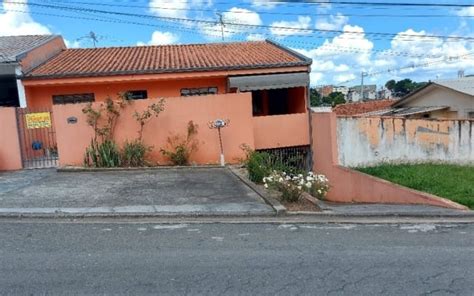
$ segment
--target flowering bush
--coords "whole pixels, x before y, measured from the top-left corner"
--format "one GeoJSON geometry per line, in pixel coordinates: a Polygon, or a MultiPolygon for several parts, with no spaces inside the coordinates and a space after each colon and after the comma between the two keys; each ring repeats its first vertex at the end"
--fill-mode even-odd
{"type": "Polygon", "coordinates": [[[329,189],[328,180],[324,175],[315,175],[312,171],[305,175],[301,174],[293,175],[288,174],[282,171],[273,171],[270,176],[264,177],[263,180],[265,188],[272,188],[282,193],[282,200],[289,202],[295,202],[299,200],[304,192],[308,192],[313,193],[313,191],[317,193],[317,197],[323,198],[329,189]]]}
{"type": "Polygon", "coordinates": [[[314,173],[310,172],[307,177],[313,178],[313,183],[309,191],[310,194],[315,197],[319,199],[324,200],[330,188],[328,180],[325,175],[319,174],[321,175],[312,174],[314,173]]]}

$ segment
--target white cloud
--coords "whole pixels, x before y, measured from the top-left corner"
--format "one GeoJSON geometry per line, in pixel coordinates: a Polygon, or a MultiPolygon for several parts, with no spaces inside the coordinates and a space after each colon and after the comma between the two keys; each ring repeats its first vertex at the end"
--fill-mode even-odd
{"type": "Polygon", "coordinates": [[[64,39],[65,44],[67,48],[79,48],[81,46],[80,42],[76,40],[70,41],[71,40],[64,39]]]}
{"type": "Polygon", "coordinates": [[[382,72],[381,75],[367,77],[368,82],[383,84],[390,79],[398,79],[408,78],[418,81],[425,81],[440,78],[455,78],[458,70],[465,69],[467,74],[474,74],[470,69],[474,69],[474,55],[467,55],[474,52],[474,45],[467,41],[461,40],[434,38],[422,38],[422,36],[431,34],[429,32],[410,29],[399,33],[390,41],[390,48],[383,51],[373,51],[374,44],[364,33],[363,28],[356,26],[346,25],[342,28],[345,32],[331,39],[327,39],[322,45],[311,49],[294,49],[313,59],[311,81],[312,85],[321,84],[336,84],[353,79],[355,80],[345,85],[356,85],[362,71],[370,73],[382,72]],[[401,67],[405,67],[408,69],[396,70],[401,67]],[[418,67],[425,64],[430,66],[418,67]],[[388,69],[395,69],[387,73],[388,69]]]}
{"type": "Polygon", "coordinates": [[[349,19],[348,17],[343,15],[339,13],[335,14],[337,15],[331,15],[327,18],[322,18],[317,20],[316,23],[316,28],[320,30],[340,30],[348,23],[349,19]]]}
{"type": "Polygon", "coordinates": [[[311,33],[310,28],[311,22],[311,18],[308,16],[298,16],[298,21],[282,21],[272,22],[270,31],[274,35],[282,36],[297,35],[306,35],[311,33]]]}
{"type": "Polygon", "coordinates": [[[463,17],[470,16],[474,16],[474,6],[470,6],[459,10],[456,14],[459,16],[463,17]]]}
{"type": "Polygon", "coordinates": [[[181,0],[177,1],[163,0],[150,0],[149,5],[150,12],[156,15],[161,17],[182,18],[186,18],[190,8],[194,7],[211,6],[213,1],[209,0],[181,0]]]}
{"type": "Polygon", "coordinates": [[[252,41],[259,41],[264,40],[267,38],[264,35],[260,34],[250,34],[247,36],[247,40],[252,41]]]}
{"type": "Polygon", "coordinates": [[[177,43],[179,39],[179,36],[170,32],[153,31],[152,36],[151,35],[151,40],[146,43],[142,42],[138,42],[137,44],[138,46],[151,45],[165,45],[177,43]]]}
{"type": "Polygon", "coordinates": [[[274,0],[251,0],[251,5],[256,8],[272,9],[278,5],[279,3],[274,0]]]}
{"type": "Polygon", "coordinates": [[[9,3],[5,1],[2,2],[3,8],[5,12],[0,14],[0,36],[21,35],[34,35],[51,34],[51,31],[45,26],[33,20],[29,13],[24,13],[29,12],[29,8],[26,0],[18,0],[13,3],[9,3]],[[23,12],[17,12],[22,10],[23,12]]]}
{"type": "MultiPolygon", "coordinates": [[[[258,34],[251,34],[250,32],[255,29],[250,26],[257,26],[263,23],[261,19],[259,14],[253,11],[242,8],[234,7],[229,10],[223,13],[223,21],[225,25],[224,30],[224,37],[228,38],[240,32],[245,32],[249,33],[248,37],[249,41],[262,36],[258,34]],[[240,26],[242,25],[250,25],[248,26],[240,26]]],[[[201,23],[199,26],[201,31],[207,38],[211,40],[215,40],[221,38],[221,25],[218,23],[208,23],[210,24],[201,23]]]]}

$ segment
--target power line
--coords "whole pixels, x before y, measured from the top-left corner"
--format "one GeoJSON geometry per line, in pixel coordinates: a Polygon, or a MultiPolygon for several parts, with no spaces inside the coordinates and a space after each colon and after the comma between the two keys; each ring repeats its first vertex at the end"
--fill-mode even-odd
{"type": "MultiPolygon", "coordinates": [[[[260,32],[259,34],[263,36],[275,39],[287,45],[291,44],[296,47],[313,50],[326,51],[331,50],[331,51],[347,53],[365,53],[370,54],[374,52],[382,55],[395,56],[419,58],[439,58],[440,56],[429,55],[425,54],[414,54],[406,52],[397,51],[382,49],[370,49],[368,50],[359,48],[335,45],[321,44],[310,42],[290,40],[276,37],[264,32],[260,32]]],[[[23,11],[19,10],[8,10],[13,12],[28,13],[43,15],[75,19],[81,19],[95,21],[146,26],[156,28],[164,28],[199,35],[205,34],[214,37],[222,37],[223,33],[227,33],[237,35],[247,34],[247,32],[239,31],[234,31],[227,29],[223,30],[219,30],[211,28],[203,28],[201,32],[195,30],[187,27],[151,24],[141,22],[129,21],[113,18],[107,18],[107,20],[98,18],[83,17],[62,15],[47,13],[23,11]],[[216,33],[221,33],[220,36],[216,33]]],[[[88,14],[85,12],[76,12],[77,13],[83,13],[88,14]]]]}
{"type": "MultiPolygon", "coordinates": [[[[259,25],[227,22],[226,25],[239,26],[253,28],[262,28],[294,32],[307,33],[315,32],[334,33],[342,33],[352,35],[371,35],[389,37],[404,37],[426,39],[434,39],[461,40],[474,40],[474,37],[456,36],[450,36],[438,35],[398,33],[376,32],[361,32],[338,30],[317,29],[307,28],[299,28],[283,26],[259,25]]],[[[86,11],[95,13],[99,13],[116,15],[165,20],[177,22],[190,23],[200,23],[217,25],[216,21],[197,19],[193,19],[169,17],[155,16],[143,14],[127,13],[123,12],[102,10],[86,8],[50,5],[45,4],[33,3],[28,4],[40,7],[65,10],[80,11],[86,11]]],[[[6,3],[25,5],[25,2],[15,2],[9,1],[6,3]]]]}
{"type": "MultiPolygon", "coordinates": [[[[50,2],[97,6],[124,8],[137,8],[146,9],[151,8],[160,10],[181,11],[186,11],[209,12],[214,13],[217,9],[188,8],[168,7],[149,5],[150,6],[140,5],[121,4],[109,3],[86,2],[80,1],[67,1],[50,0],[50,2]]],[[[474,17],[474,15],[462,15],[440,14],[358,14],[344,13],[344,16],[349,17],[382,17],[405,18],[455,18],[462,17],[469,18],[474,17]]],[[[305,15],[300,12],[278,12],[255,10],[241,10],[233,11],[228,10],[224,11],[219,11],[219,13],[244,14],[252,14],[256,13],[266,15],[300,16],[305,15]]],[[[314,16],[336,16],[332,13],[321,13],[317,12],[314,16]]],[[[312,14],[307,16],[313,16],[312,14]]]]}
{"type": "MultiPolygon", "coordinates": [[[[439,7],[444,8],[448,7],[455,8],[468,8],[472,6],[472,4],[467,4],[445,3],[434,3],[412,2],[379,2],[357,1],[319,0],[293,0],[289,1],[281,0],[272,0],[270,1],[260,1],[260,3],[265,4],[275,4],[273,5],[284,4],[287,6],[288,4],[295,5],[333,5],[356,6],[365,6],[394,7],[392,6],[401,7],[439,7]]],[[[235,2],[227,1],[216,1],[212,4],[228,4],[235,5],[235,2]]],[[[172,0],[173,3],[189,3],[186,1],[172,0]]],[[[132,2],[137,2],[135,1],[129,1],[132,2]]]]}

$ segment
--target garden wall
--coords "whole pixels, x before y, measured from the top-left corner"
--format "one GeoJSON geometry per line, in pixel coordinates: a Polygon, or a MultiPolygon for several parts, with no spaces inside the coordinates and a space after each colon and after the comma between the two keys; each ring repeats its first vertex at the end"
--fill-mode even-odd
{"type": "Polygon", "coordinates": [[[5,170],[17,170],[22,168],[22,162],[21,158],[20,149],[19,135],[17,127],[16,110],[15,108],[0,108],[0,171],[5,170]]]}
{"type": "Polygon", "coordinates": [[[328,177],[331,187],[326,198],[331,201],[338,202],[379,203],[406,204],[425,204],[458,209],[467,209],[466,207],[453,202],[449,200],[400,186],[384,180],[341,166],[339,161],[338,148],[337,121],[335,112],[312,112],[313,166],[315,172],[324,174],[328,177]]]}
{"type": "MultiPolygon", "coordinates": [[[[190,120],[199,125],[197,137],[200,143],[199,148],[191,157],[191,161],[198,164],[218,164],[220,151],[217,130],[208,129],[208,122],[219,118],[231,120],[229,126],[222,130],[223,143],[226,162],[235,164],[239,158],[245,157],[240,145],[244,143],[254,148],[251,97],[251,93],[182,97],[166,98],[164,110],[157,118],[153,117],[145,126],[143,136],[144,142],[154,148],[148,157],[151,161],[161,164],[169,164],[160,152],[160,148],[165,147],[167,137],[176,134],[186,134],[187,125],[190,120]]],[[[93,136],[93,129],[86,123],[86,117],[81,111],[87,104],[76,104],[72,105],[53,105],[57,137],[60,167],[70,165],[79,166],[83,164],[84,153],[93,136]],[[76,118],[78,122],[72,123],[70,119],[76,118]]],[[[142,111],[149,105],[158,101],[158,99],[136,100],[124,109],[119,117],[115,131],[115,138],[119,144],[137,138],[139,126],[133,116],[134,111],[142,111]]],[[[93,103],[96,107],[101,103],[93,103]]]]}
{"type": "Polygon", "coordinates": [[[461,164],[474,163],[474,141],[473,120],[414,119],[374,117],[337,117],[337,137],[339,153],[338,157],[340,165],[351,167],[374,165],[383,162],[415,162],[438,161],[461,164]]]}

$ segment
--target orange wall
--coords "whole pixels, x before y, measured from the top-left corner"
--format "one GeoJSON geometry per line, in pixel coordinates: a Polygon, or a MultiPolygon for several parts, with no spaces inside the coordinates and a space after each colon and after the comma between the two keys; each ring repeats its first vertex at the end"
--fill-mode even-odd
{"type": "Polygon", "coordinates": [[[16,112],[15,108],[0,108],[0,171],[5,170],[17,170],[22,168],[22,162],[21,158],[16,116],[16,112]]]}
{"type": "Polygon", "coordinates": [[[313,170],[318,173],[322,173],[328,177],[331,187],[327,197],[328,200],[336,202],[386,203],[407,204],[426,204],[450,208],[463,209],[467,208],[452,201],[397,185],[390,182],[343,167],[339,165],[338,158],[336,117],[336,113],[312,112],[313,138],[313,161],[314,165],[313,170]]]}
{"type": "Polygon", "coordinates": [[[129,82],[125,81],[121,82],[102,84],[85,84],[65,85],[43,86],[26,86],[26,90],[27,104],[29,108],[39,108],[50,107],[52,104],[52,95],[70,94],[94,93],[96,102],[104,101],[108,97],[116,99],[118,93],[133,90],[148,90],[148,98],[171,97],[179,97],[181,88],[217,87],[220,94],[226,93],[226,77],[219,78],[192,79],[168,80],[170,81],[163,80],[140,82],[129,82]]]}
{"type": "MultiPolygon", "coordinates": [[[[244,157],[244,153],[239,146],[244,143],[253,148],[254,142],[252,124],[252,110],[250,93],[167,98],[164,112],[160,114],[158,118],[153,118],[144,128],[144,142],[154,147],[153,152],[149,155],[151,160],[156,161],[163,165],[168,163],[158,150],[166,145],[166,138],[174,133],[185,134],[188,121],[192,120],[199,125],[197,138],[200,142],[199,150],[191,157],[191,161],[201,164],[214,163],[219,163],[219,145],[217,131],[208,129],[207,122],[219,118],[230,119],[230,125],[222,130],[224,150],[227,163],[237,163],[238,159],[244,157]]],[[[74,104],[70,105],[54,105],[53,110],[55,121],[59,154],[60,166],[73,165],[82,165],[84,153],[93,135],[92,128],[88,126],[81,111],[85,104],[74,104]],[[67,124],[67,118],[74,116],[79,120],[76,124],[67,124]]],[[[132,116],[135,110],[139,111],[157,100],[136,100],[124,110],[117,123],[115,138],[120,144],[127,140],[132,140],[137,137],[138,125],[132,116]]]]}
{"type": "Polygon", "coordinates": [[[44,62],[57,54],[66,48],[66,47],[62,38],[58,36],[58,37],[34,49],[27,53],[25,57],[21,59],[21,63],[22,69],[24,73],[44,62]]]}
{"type": "Polygon", "coordinates": [[[309,145],[310,142],[309,137],[309,128],[308,113],[299,113],[297,114],[263,116],[253,117],[253,127],[255,146],[256,149],[265,149],[296,146],[309,145]]]}

